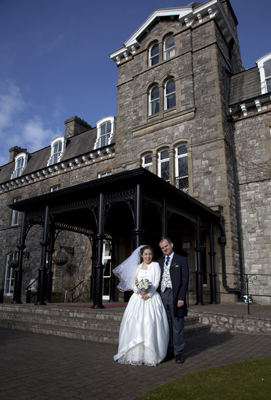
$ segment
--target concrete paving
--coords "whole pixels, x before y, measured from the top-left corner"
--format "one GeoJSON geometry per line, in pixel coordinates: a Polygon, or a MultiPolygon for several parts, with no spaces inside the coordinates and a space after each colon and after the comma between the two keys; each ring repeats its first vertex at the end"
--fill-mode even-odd
{"type": "MultiPolygon", "coordinates": [[[[187,374],[237,362],[261,358],[271,357],[271,337],[267,334],[262,335],[234,333],[209,333],[187,339],[184,355],[186,359],[184,364],[180,365],[176,364],[174,360],[166,361],[156,367],[121,365],[113,361],[113,355],[117,353],[117,346],[112,344],[106,344],[58,337],[5,329],[0,329],[0,352],[1,356],[0,373],[0,399],[5,400],[19,399],[24,400],[37,400],[86,399],[90,400],[103,399],[127,399],[131,400],[153,389],[187,374]]],[[[260,314],[270,316],[270,307],[260,307],[260,314]]],[[[246,311],[242,305],[238,308],[231,305],[231,312],[237,313],[246,311]]],[[[229,312],[229,308],[225,307],[225,312],[229,312]]],[[[252,312],[256,314],[256,307],[252,312]]]]}

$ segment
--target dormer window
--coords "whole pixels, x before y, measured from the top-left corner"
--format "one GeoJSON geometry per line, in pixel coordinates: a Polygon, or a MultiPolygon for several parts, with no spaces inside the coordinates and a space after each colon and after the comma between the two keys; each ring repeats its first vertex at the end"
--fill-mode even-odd
{"type": "Polygon", "coordinates": [[[151,66],[156,65],[159,61],[159,46],[158,42],[155,42],[149,49],[149,66],[151,66]]]}
{"type": "Polygon", "coordinates": [[[15,168],[11,176],[11,179],[17,178],[21,176],[27,164],[28,156],[28,154],[26,153],[19,153],[15,158],[15,168]]]}
{"type": "Polygon", "coordinates": [[[56,137],[51,143],[51,154],[47,164],[47,166],[55,164],[59,162],[61,162],[60,161],[62,157],[66,146],[66,142],[64,137],[56,137]]]}
{"type": "Polygon", "coordinates": [[[100,148],[108,145],[111,144],[115,129],[115,117],[111,116],[102,119],[97,122],[97,137],[96,141],[94,145],[94,149],[100,148]]]}
{"type": "Polygon", "coordinates": [[[175,40],[173,35],[172,34],[168,36],[167,36],[164,41],[164,60],[166,60],[174,56],[175,54],[175,40]]]}
{"type": "Polygon", "coordinates": [[[258,66],[260,74],[261,84],[261,94],[265,94],[266,93],[271,92],[271,53],[269,53],[257,60],[256,63],[258,66]]]}

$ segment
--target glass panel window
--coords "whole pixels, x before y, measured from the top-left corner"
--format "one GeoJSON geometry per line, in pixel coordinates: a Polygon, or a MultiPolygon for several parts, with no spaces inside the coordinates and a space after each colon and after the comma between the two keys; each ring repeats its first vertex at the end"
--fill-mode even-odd
{"type": "Polygon", "coordinates": [[[169,153],[167,149],[164,149],[158,153],[158,176],[167,181],[168,183],[169,181],[169,153]]]}
{"type": "Polygon", "coordinates": [[[265,75],[266,82],[267,92],[271,92],[271,60],[268,60],[268,61],[264,63],[264,67],[265,75]]]}
{"type": "Polygon", "coordinates": [[[62,157],[66,146],[66,142],[64,137],[58,137],[51,142],[51,154],[47,164],[49,166],[57,163],[60,162],[60,161],[62,157]]]}
{"type": "Polygon", "coordinates": [[[152,87],[150,91],[149,98],[149,115],[153,115],[157,113],[159,113],[159,88],[157,84],[156,86],[152,87]]]}
{"type": "MultiPolygon", "coordinates": [[[[12,214],[11,223],[12,226],[15,226],[19,224],[19,215],[20,215],[19,211],[15,210],[12,210],[12,214]]],[[[18,197],[13,200],[13,203],[17,203],[15,202],[22,200],[20,199],[22,198],[18,197]]]]}
{"type": "Polygon", "coordinates": [[[51,187],[51,192],[54,192],[60,190],[60,185],[56,185],[56,186],[51,187]]]}
{"type": "Polygon", "coordinates": [[[152,154],[150,153],[147,154],[142,157],[142,167],[150,171],[151,172],[153,171],[152,162],[152,154]]]}
{"type": "Polygon", "coordinates": [[[15,157],[15,167],[13,172],[11,176],[11,179],[17,178],[21,176],[27,164],[28,155],[25,153],[21,153],[15,157]]]}
{"type": "Polygon", "coordinates": [[[99,140],[99,147],[103,147],[108,145],[109,139],[111,132],[111,123],[112,122],[108,121],[101,125],[101,130],[99,140]]]}
{"type": "Polygon", "coordinates": [[[173,35],[169,35],[165,40],[164,45],[164,59],[166,60],[174,56],[175,54],[175,40],[173,35]]]}
{"type": "Polygon", "coordinates": [[[110,298],[110,287],[111,267],[111,251],[110,244],[105,242],[103,244],[103,251],[102,264],[104,265],[103,274],[103,300],[109,300],[110,298]]]}
{"type": "Polygon", "coordinates": [[[173,79],[172,79],[165,83],[165,109],[168,109],[176,106],[176,98],[175,83],[173,79]]]}
{"type": "Polygon", "coordinates": [[[181,145],[175,149],[175,175],[176,187],[185,192],[188,192],[188,163],[187,148],[185,145],[181,145]]]}
{"type": "Polygon", "coordinates": [[[159,45],[160,44],[156,43],[152,45],[149,52],[149,66],[151,66],[156,65],[159,61],[159,45]]]}
{"type": "Polygon", "coordinates": [[[8,262],[11,261],[15,260],[15,253],[11,253],[7,255],[6,266],[5,281],[4,290],[4,294],[7,295],[11,296],[13,294],[14,288],[14,268],[10,266],[8,262]]]}

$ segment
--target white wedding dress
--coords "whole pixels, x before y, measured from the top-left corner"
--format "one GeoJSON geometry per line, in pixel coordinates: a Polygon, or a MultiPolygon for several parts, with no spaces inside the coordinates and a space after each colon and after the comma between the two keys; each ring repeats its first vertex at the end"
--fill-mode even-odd
{"type": "MultiPolygon", "coordinates": [[[[159,294],[156,291],[159,283],[160,275],[160,266],[156,263],[152,263],[155,268],[155,284],[151,289],[152,293],[150,299],[143,300],[139,294],[134,293],[131,297],[124,313],[120,328],[118,354],[114,356],[114,361],[118,360],[119,363],[137,365],[145,364],[149,366],[154,366],[160,363],[166,357],[169,338],[169,330],[167,316],[159,294]]],[[[153,271],[139,269],[137,276],[138,281],[147,277],[151,282],[154,277],[153,271]]]]}

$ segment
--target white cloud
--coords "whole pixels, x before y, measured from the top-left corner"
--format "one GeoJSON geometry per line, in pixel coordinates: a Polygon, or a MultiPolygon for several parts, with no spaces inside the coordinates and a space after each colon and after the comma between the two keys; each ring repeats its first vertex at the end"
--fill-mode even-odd
{"type": "MultiPolygon", "coordinates": [[[[0,155],[0,165],[7,163],[9,159],[9,148],[16,145],[26,149],[30,152],[32,152],[49,145],[52,139],[63,134],[57,130],[55,131],[45,127],[45,123],[39,115],[26,119],[32,111],[32,106],[25,101],[19,87],[12,81],[7,80],[5,81],[0,81],[0,155]]],[[[58,100],[60,105],[62,103],[58,100]]]]}

